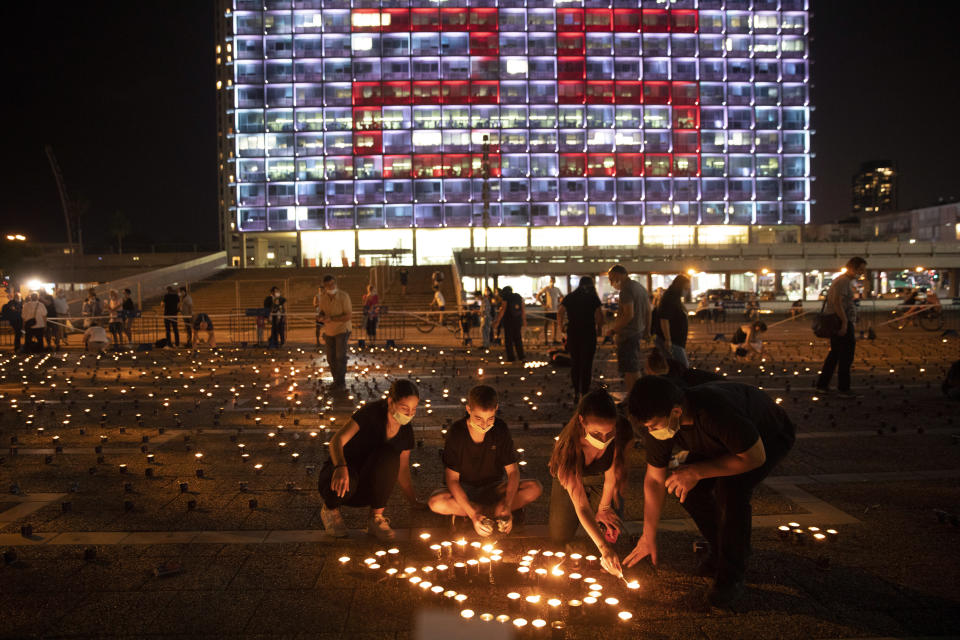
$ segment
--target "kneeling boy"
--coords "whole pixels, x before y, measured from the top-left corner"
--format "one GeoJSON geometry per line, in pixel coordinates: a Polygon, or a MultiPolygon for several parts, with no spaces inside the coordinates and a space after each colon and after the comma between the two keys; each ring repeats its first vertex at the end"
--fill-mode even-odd
{"type": "Polygon", "coordinates": [[[469,517],[477,534],[488,537],[495,528],[506,535],[513,529],[513,513],[538,498],[542,491],[540,483],[533,479],[520,480],[512,437],[505,422],[495,416],[499,404],[497,393],[491,386],[479,385],[469,391],[466,408],[467,416],[452,424],[447,433],[443,453],[446,488],[437,490],[429,500],[429,508],[438,514],[469,517]]]}

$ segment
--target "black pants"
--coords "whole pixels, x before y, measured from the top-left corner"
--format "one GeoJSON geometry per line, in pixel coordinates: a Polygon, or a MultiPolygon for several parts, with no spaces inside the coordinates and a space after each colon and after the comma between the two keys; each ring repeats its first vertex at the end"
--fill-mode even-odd
{"type": "Polygon", "coordinates": [[[30,328],[26,330],[26,335],[24,345],[24,352],[37,353],[44,351],[44,327],[38,328],[30,328]]]}
{"type": "Polygon", "coordinates": [[[370,454],[363,464],[355,467],[348,467],[349,477],[349,490],[343,497],[338,497],[331,487],[331,481],[335,466],[329,460],[321,470],[318,479],[318,489],[328,509],[338,509],[341,505],[354,506],[368,506],[374,509],[384,508],[396,483],[399,469],[400,453],[388,447],[381,447],[370,454]]]}
{"type": "Polygon", "coordinates": [[[279,347],[284,345],[285,341],[285,333],[284,318],[280,317],[273,317],[271,320],[271,332],[268,343],[268,346],[273,347],[279,347]]]}
{"type": "Polygon", "coordinates": [[[20,350],[21,346],[23,326],[22,321],[17,322],[10,322],[11,329],[13,334],[13,349],[15,353],[20,350]]]}
{"type": "Polygon", "coordinates": [[[502,323],[507,360],[514,361],[518,356],[521,361],[525,359],[524,351],[522,341],[522,323],[518,321],[506,321],[502,323]]]}
{"type": "Polygon", "coordinates": [[[702,535],[710,544],[711,554],[717,563],[717,583],[727,583],[743,579],[749,554],[752,525],[752,512],[751,501],[753,490],[770,472],[789,450],[788,446],[779,452],[766,450],[767,459],[763,466],[743,474],[702,480],[690,491],[682,505],[696,523],[702,535]]]}
{"type": "Polygon", "coordinates": [[[568,334],[566,347],[571,359],[571,380],[575,394],[579,396],[588,392],[592,383],[592,368],[597,346],[597,339],[595,334],[568,334]]]}
{"type": "Polygon", "coordinates": [[[187,345],[192,345],[193,339],[193,323],[192,316],[186,316],[183,318],[184,332],[186,337],[186,341],[187,345]]]}
{"type": "Polygon", "coordinates": [[[839,391],[850,391],[851,377],[850,371],[854,359],[856,342],[854,324],[850,322],[844,335],[830,338],[830,350],[822,366],[816,387],[823,389],[828,388],[835,369],[837,369],[838,381],[837,387],[839,391]]]}
{"type": "Polygon", "coordinates": [[[164,324],[167,342],[178,347],[180,343],[178,323],[176,317],[164,317],[164,324]],[[171,343],[171,331],[174,337],[171,343]]]}

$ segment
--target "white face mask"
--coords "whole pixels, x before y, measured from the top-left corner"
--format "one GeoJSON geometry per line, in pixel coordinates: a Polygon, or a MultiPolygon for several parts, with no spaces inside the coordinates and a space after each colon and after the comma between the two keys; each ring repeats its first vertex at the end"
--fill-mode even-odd
{"type": "Polygon", "coordinates": [[[337,287],[333,287],[332,289],[328,289],[327,292],[328,295],[332,295],[331,296],[336,294],[338,290],[337,287]]]}
{"type": "Polygon", "coordinates": [[[394,411],[391,415],[394,420],[402,426],[407,424],[412,421],[414,415],[406,415],[396,411],[394,411]]]}
{"type": "Polygon", "coordinates": [[[486,434],[489,430],[493,428],[494,424],[489,424],[491,425],[485,427],[479,425],[472,417],[468,421],[469,426],[482,434],[486,434]]]}
{"type": "Polygon", "coordinates": [[[649,430],[651,436],[658,440],[668,440],[675,436],[679,429],[679,415],[675,419],[674,414],[671,414],[669,418],[668,425],[657,429],[649,430]]]}
{"type": "Polygon", "coordinates": [[[585,433],[585,438],[590,445],[602,451],[604,450],[613,442],[614,438],[612,438],[606,442],[602,441],[588,433],[585,433]]]}

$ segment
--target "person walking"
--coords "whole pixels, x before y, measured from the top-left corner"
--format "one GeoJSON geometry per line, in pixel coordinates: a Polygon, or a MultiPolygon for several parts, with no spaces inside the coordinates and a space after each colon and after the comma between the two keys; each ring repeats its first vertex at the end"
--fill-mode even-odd
{"type": "Polygon", "coordinates": [[[123,340],[123,326],[121,318],[122,306],[122,301],[117,290],[111,289],[109,292],[106,304],[106,310],[108,317],[108,327],[115,347],[121,347],[123,340]]]}
{"type": "Polygon", "coordinates": [[[690,278],[685,274],[679,274],[661,296],[658,304],[653,313],[652,331],[655,337],[655,345],[664,352],[665,357],[681,362],[685,367],[689,367],[689,362],[685,349],[688,333],[688,317],[686,308],[683,303],[683,297],[690,287],[690,278]]]}
{"type": "Polygon", "coordinates": [[[442,325],[444,320],[445,306],[445,299],[438,284],[433,286],[434,296],[430,305],[430,309],[436,307],[438,311],[438,318],[437,322],[442,325]]]}
{"type": "MultiPolygon", "coordinates": [[[[271,331],[268,343],[269,348],[283,347],[285,340],[286,299],[282,296],[279,287],[272,287],[268,299],[270,303],[270,311],[269,315],[271,331]]],[[[267,300],[263,303],[266,307],[267,300]]]]}
{"type": "Polygon", "coordinates": [[[25,352],[42,352],[44,347],[43,343],[47,316],[47,311],[45,306],[39,298],[39,294],[34,291],[23,305],[21,315],[26,336],[24,347],[25,352]]]}
{"type": "Polygon", "coordinates": [[[558,323],[560,328],[566,335],[565,342],[571,361],[571,377],[575,398],[579,398],[588,392],[592,383],[592,368],[597,346],[597,337],[603,333],[604,315],[602,305],[595,288],[593,278],[584,275],[580,280],[577,288],[562,299],[558,309],[558,323]]]}
{"type": "Polygon", "coordinates": [[[626,268],[618,264],[609,269],[607,274],[612,287],[620,292],[619,305],[615,320],[610,332],[615,338],[618,366],[618,370],[623,375],[624,390],[628,392],[639,377],[642,368],[640,352],[640,341],[649,335],[651,323],[651,307],[647,290],[640,283],[629,278],[626,268]]]}
{"type": "Polygon", "coordinates": [[[493,341],[494,315],[493,306],[493,294],[488,286],[480,297],[481,327],[481,335],[482,345],[484,349],[488,349],[493,341]]]}
{"type": "Polygon", "coordinates": [[[0,314],[5,321],[10,325],[13,335],[13,351],[16,352],[20,351],[23,334],[23,320],[22,316],[23,304],[20,293],[17,291],[8,294],[8,300],[0,310],[0,314]]]}
{"type": "Polygon", "coordinates": [[[371,344],[375,341],[377,328],[379,319],[379,298],[375,288],[372,284],[367,284],[366,291],[362,298],[362,305],[365,322],[365,329],[367,337],[371,342],[371,344]]]}
{"type": "Polygon", "coordinates": [[[526,326],[526,317],[524,301],[521,295],[514,292],[511,286],[506,286],[501,289],[502,302],[496,323],[502,327],[503,331],[507,360],[513,363],[518,357],[522,364],[525,358],[522,336],[523,330],[526,326]]]}
{"type": "Polygon", "coordinates": [[[558,309],[562,301],[563,297],[561,290],[556,285],[556,276],[550,276],[548,285],[542,288],[537,295],[537,299],[543,305],[545,314],[544,321],[544,345],[549,343],[548,336],[552,327],[553,332],[553,344],[560,344],[557,317],[558,309]]]}
{"type": "Polygon", "coordinates": [[[327,362],[331,372],[334,390],[345,390],[345,379],[347,367],[347,347],[351,329],[352,305],[350,297],[345,291],[338,289],[335,277],[329,274],[324,276],[322,281],[324,290],[323,294],[319,296],[319,317],[324,321],[323,332],[327,362]]]}
{"type": "Polygon", "coordinates": [[[843,398],[858,398],[858,394],[851,391],[851,367],[854,360],[856,343],[855,326],[857,319],[856,294],[854,282],[865,274],[867,261],[861,257],[853,257],[846,264],[841,274],[831,282],[823,308],[823,314],[836,314],[840,319],[840,327],[837,333],[830,338],[830,349],[822,366],[820,375],[816,383],[816,392],[823,394],[828,393],[831,379],[836,369],[838,377],[837,387],[839,396],[843,398]]]}
{"type": "Polygon", "coordinates": [[[192,297],[185,286],[181,286],[179,289],[180,302],[179,303],[179,312],[182,317],[186,339],[186,348],[192,348],[193,344],[193,334],[194,322],[193,324],[194,309],[192,297]]]}
{"type": "Polygon", "coordinates": [[[162,299],[162,307],[166,340],[169,346],[175,346],[179,347],[180,343],[178,321],[178,309],[180,300],[173,286],[167,286],[165,294],[162,299]],[[173,341],[171,343],[171,333],[173,337],[173,341]]]}

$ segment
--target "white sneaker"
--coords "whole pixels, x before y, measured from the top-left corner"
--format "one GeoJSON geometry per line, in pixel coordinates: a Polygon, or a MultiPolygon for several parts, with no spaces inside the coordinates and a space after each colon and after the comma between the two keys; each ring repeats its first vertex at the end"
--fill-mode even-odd
{"type": "Polygon", "coordinates": [[[367,533],[383,541],[395,539],[395,533],[390,526],[388,519],[381,514],[374,514],[370,519],[368,526],[367,533]]]}
{"type": "Polygon", "coordinates": [[[331,510],[322,505],[321,510],[321,517],[325,530],[334,537],[339,538],[344,538],[348,536],[347,528],[344,520],[339,510],[331,510]]]}

